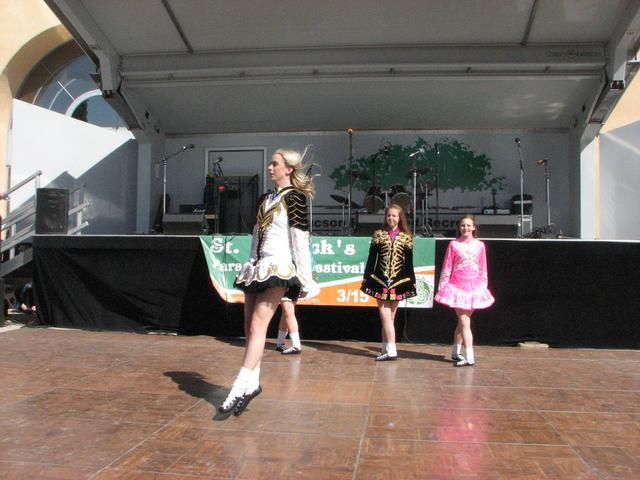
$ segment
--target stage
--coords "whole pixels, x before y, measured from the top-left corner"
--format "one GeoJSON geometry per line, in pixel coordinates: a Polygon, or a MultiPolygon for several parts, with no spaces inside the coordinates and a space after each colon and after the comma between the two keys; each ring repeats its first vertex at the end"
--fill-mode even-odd
{"type": "Polygon", "coordinates": [[[134,333],[24,328],[0,334],[0,432],[0,471],[4,480],[22,480],[26,478],[97,479],[135,478],[140,479],[310,479],[379,480],[476,478],[501,480],[532,479],[631,479],[640,477],[640,445],[636,436],[640,411],[640,351],[565,349],[532,350],[510,347],[477,347],[477,366],[455,369],[447,358],[449,346],[400,345],[398,362],[374,362],[378,342],[304,341],[302,355],[285,357],[274,351],[271,339],[262,364],[261,384],[264,390],[240,417],[215,418],[215,407],[224,399],[238,369],[244,342],[200,336],[139,335],[134,333]]]}
{"type": "MultiPolygon", "coordinates": [[[[242,305],[224,303],[212,287],[198,236],[70,236],[40,235],[34,237],[34,283],[41,322],[51,326],[98,330],[114,330],[144,332],[174,332],[186,335],[243,336],[242,305]]],[[[637,348],[640,344],[637,314],[640,309],[640,280],[636,272],[640,259],[640,242],[619,242],[533,239],[515,240],[487,239],[490,288],[497,300],[494,307],[474,314],[475,343],[482,345],[510,345],[525,340],[533,340],[557,346],[637,348]]],[[[376,309],[370,308],[299,306],[298,313],[303,339],[378,341],[381,336],[376,309]]],[[[437,304],[430,310],[400,309],[397,318],[398,339],[406,343],[449,343],[455,322],[453,311],[437,304]]],[[[436,276],[439,272],[448,239],[436,239],[436,276]]],[[[275,334],[276,322],[272,322],[270,333],[275,334]]]]}

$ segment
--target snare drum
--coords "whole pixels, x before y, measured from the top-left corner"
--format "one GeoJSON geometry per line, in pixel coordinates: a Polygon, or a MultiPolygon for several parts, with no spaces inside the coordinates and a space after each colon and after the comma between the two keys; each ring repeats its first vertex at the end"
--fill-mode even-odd
{"type": "Polygon", "coordinates": [[[370,187],[363,201],[363,205],[368,213],[376,213],[380,210],[385,207],[384,201],[384,197],[382,193],[381,188],[376,186],[377,187],[370,187]]]}
{"type": "Polygon", "coordinates": [[[403,186],[398,184],[391,187],[391,193],[390,197],[391,199],[391,203],[399,205],[406,213],[412,210],[411,199],[410,195],[408,194],[403,186]]]}

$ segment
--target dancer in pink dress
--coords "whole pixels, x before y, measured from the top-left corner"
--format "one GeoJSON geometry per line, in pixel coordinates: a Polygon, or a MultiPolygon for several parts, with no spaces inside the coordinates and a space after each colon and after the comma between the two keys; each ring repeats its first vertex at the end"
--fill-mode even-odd
{"type": "Polygon", "coordinates": [[[458,238],[449,243],[443,264],[438,290],[434,298],[438,302],[454,308],[457,316],[457,326],[454,333],[452,356],[456,366],[469,366],[475,364],[473,348],[473,337],[471,329],[471,316],[474,310],[487,308],[494,303],[494,298],[487,287],[488,281],[485,244],[476,238],[476,228],[474,215],[467,215],[458,220],[458,238]],[[465,348],[465,356],[461,354],[462,344],[465,348]]]}

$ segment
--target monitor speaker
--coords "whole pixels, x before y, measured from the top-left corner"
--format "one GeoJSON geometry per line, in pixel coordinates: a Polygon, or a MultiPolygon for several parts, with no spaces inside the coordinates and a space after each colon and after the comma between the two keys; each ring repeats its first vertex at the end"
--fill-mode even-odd
{"type": "Polygon", "coordinates": [[[518,226],[515,224],[478,224],[478,238],[517,238],[518,234],[518,226]]]}
{"type": "Polygon", "coordinates": [[[55,188],[39,188],[36,192],[36,223],[35,234],[66,234],[68,230],[68,224],[69,194],[68,190],[55,188]]]}
{"type": "Polygon", "coordinates": [[[203,213],[191,214],[164,214],[162,224],[164,234],[175,235],[201,235],[203,228],[203,213]]]}

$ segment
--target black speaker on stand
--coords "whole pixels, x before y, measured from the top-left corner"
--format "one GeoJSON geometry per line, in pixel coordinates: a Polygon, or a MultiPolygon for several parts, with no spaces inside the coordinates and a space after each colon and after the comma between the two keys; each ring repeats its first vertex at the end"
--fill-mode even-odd
{"type": "Polygon", "coordinates": [[[220,196],[220,233],[252,233],[256,219],[258,195],[258,175],[253,176],[249,176],[227,177],[225,189],[220,196]]]}
{"type": "Polygon", "coordinates": [[[252,176],[232,176],[208,178],[205,188],[205,219],[209,225],[209,231],[215,234],[217,221],[218,233],[252,233],[256,218],[259,187],[259,175],[252,176]],[[212,214],[215,220],[208,220],[208,214],[212,214]]]}
{"type": "Polygon", "coordinates": [[[35,234],[67,234],[68,230],[69,191],[65,189],[51,188],[38,188],[36,192],[36,211],[35,234]]]}

